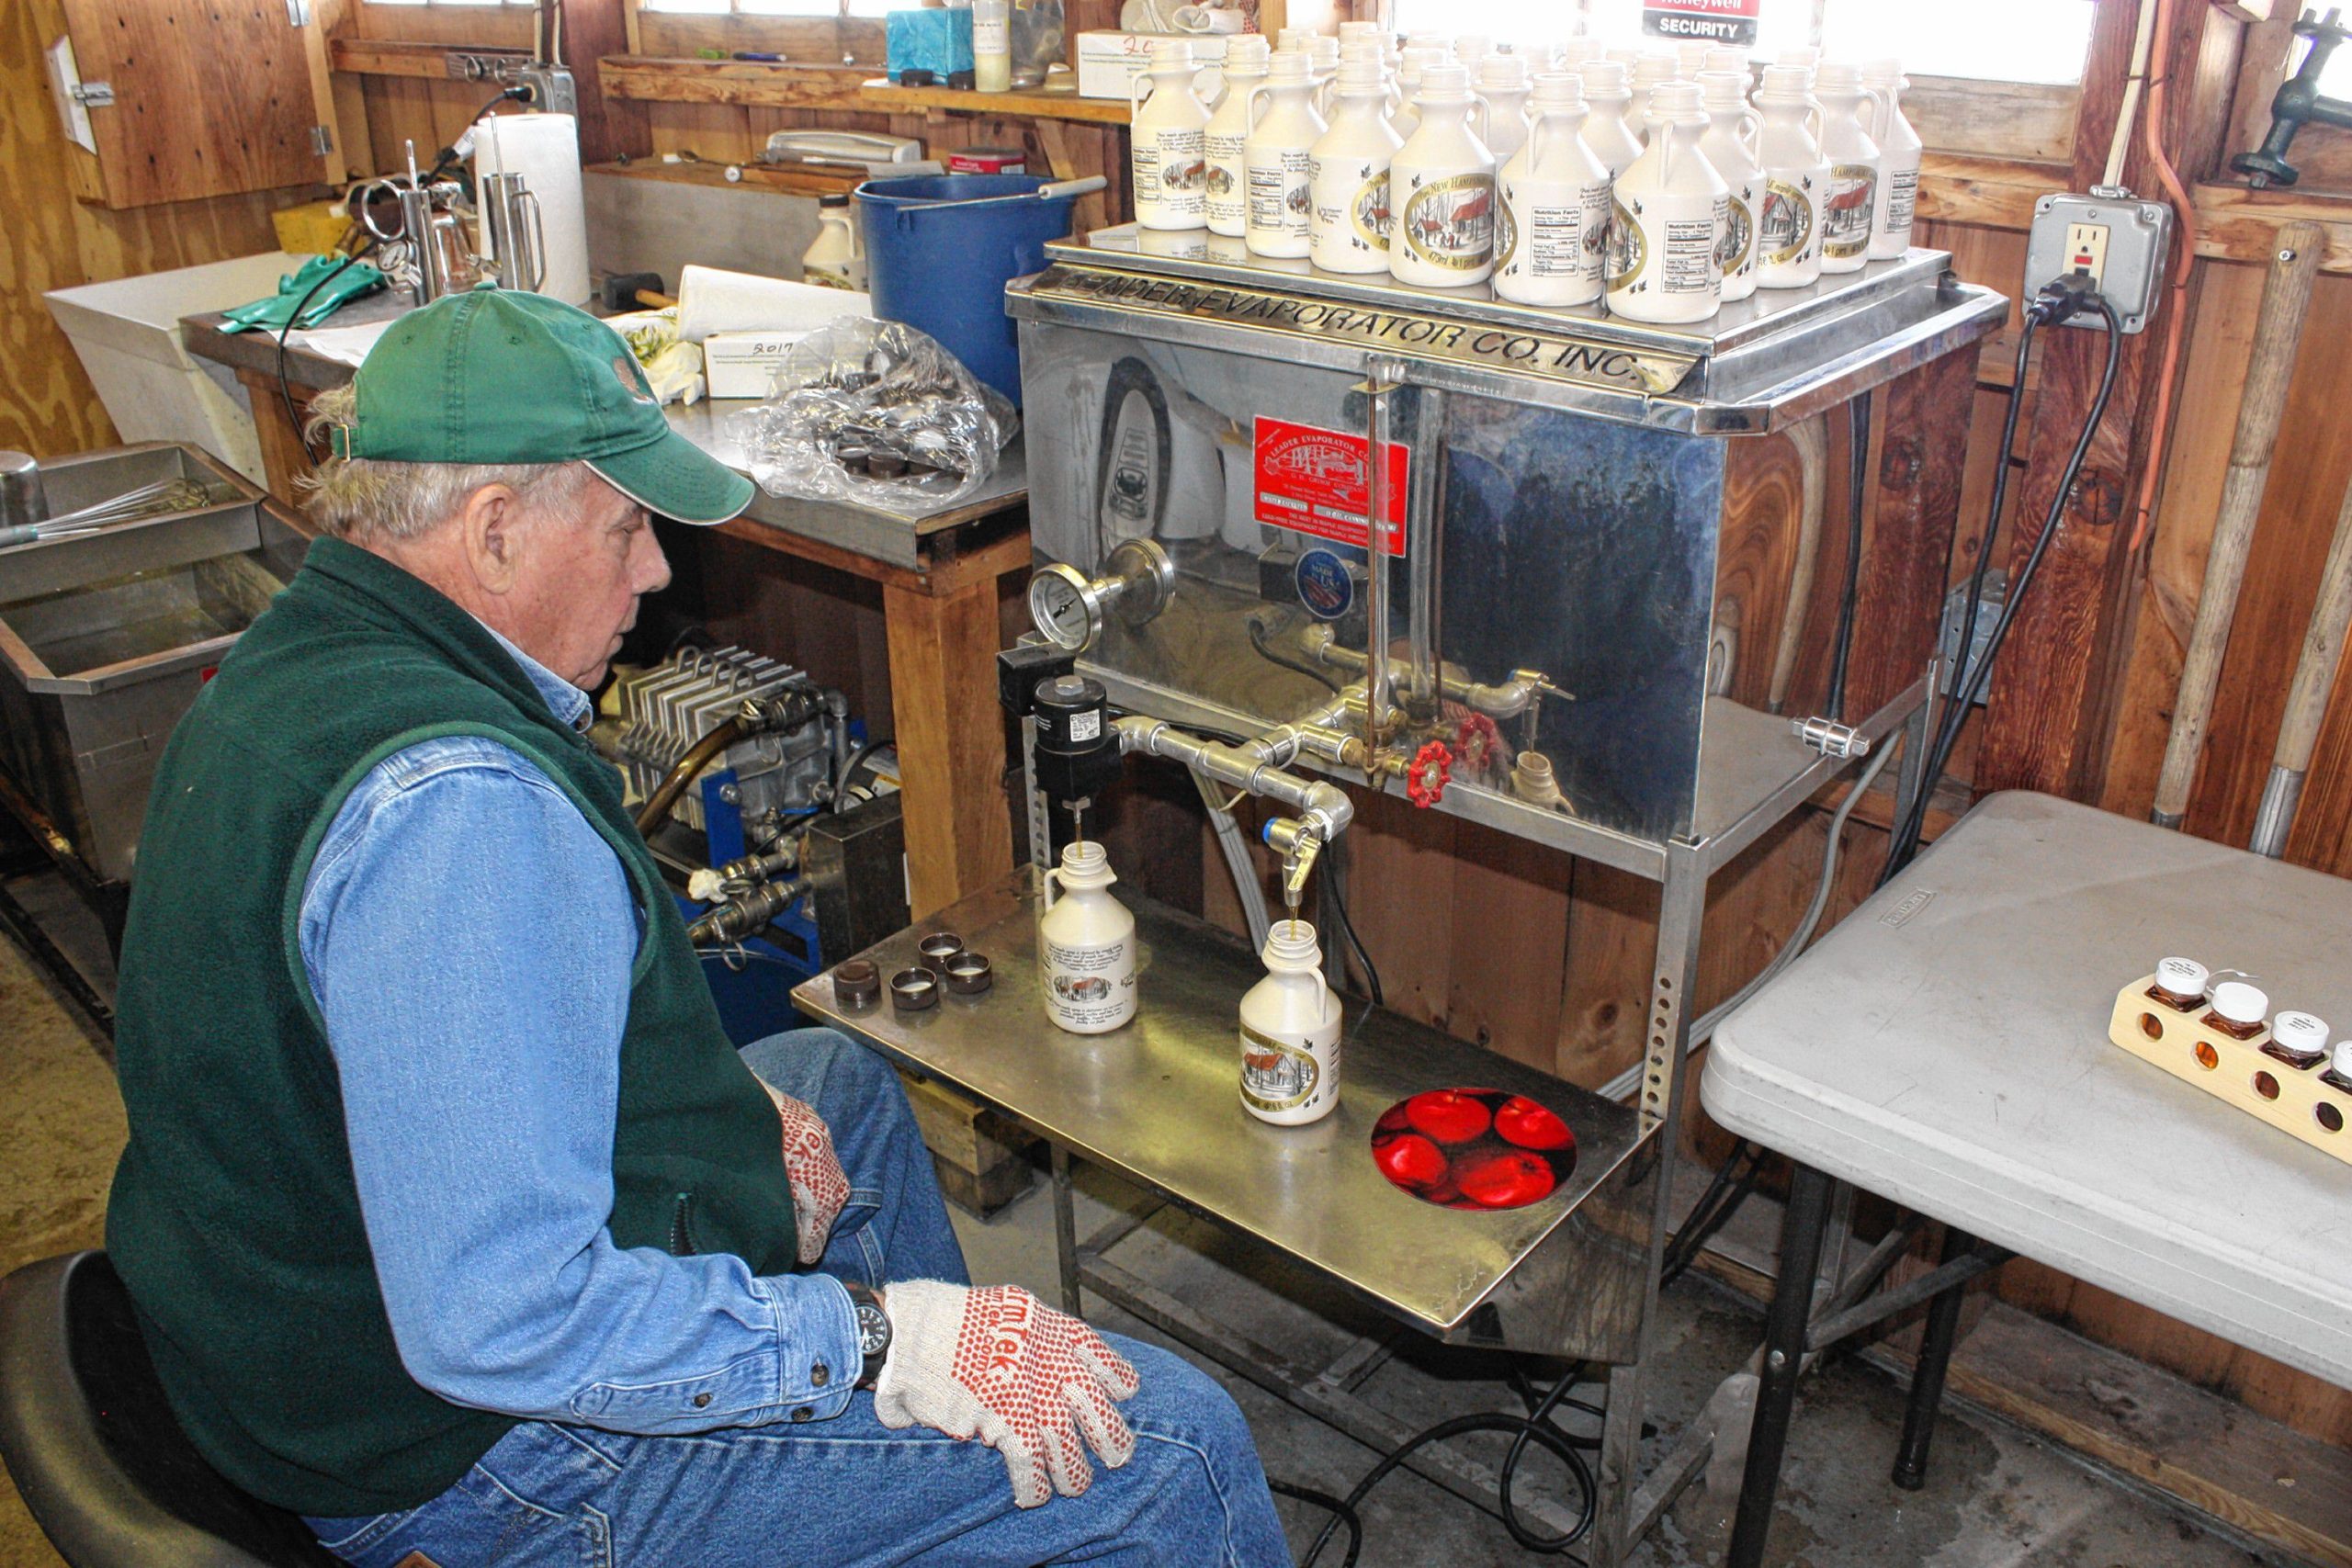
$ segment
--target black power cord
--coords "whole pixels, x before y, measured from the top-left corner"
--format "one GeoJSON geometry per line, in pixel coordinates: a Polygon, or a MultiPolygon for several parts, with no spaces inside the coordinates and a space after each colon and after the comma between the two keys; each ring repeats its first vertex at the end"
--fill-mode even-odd
{"type": "Polygon", "coordinates": [[[1253,649],[1269,661],[1280,667],[1316,679],[1336,695],[1341,689],[1340,684],[1330,672],[1286,654],[1272,646],[1266,627],[1254,614],[1248,621],[1248,634],[1253,649]]]}
{"type": "Polygon", "coordinates": [[[2066,504],[2112,396],[2120,364],[2121,331],[2110,305],[2078,274],[2045,285],[2028,311],[1986,530],[1971,583],[1959,657],[1967,672],[1951,697],[1922,771],[1912,805],[1891,839],[1887,863],[1878,882],[1883,886],[1916,857],[1934,787],[1940,779],[1970,711],[1987,682],[1991,668],[2063,519],[2066,504]],[[1977,602],[1999,520],[1999,509],[2011,463],[2011,448],[2032,334],[2039,326],[2054,325],[2085,310],[2098,315],[2107,333],[2107,356],[2098,389],[2060,479],[2036,539],[2010,588],[1982,657],[1969,664],[1967,645],[1973,635],[1977,602]]]}
{"type": "Polygon", "coordinates": [[[1349,951],[1363,972],[1369,996],[1374,1006],[1385,1006],[1385,998],[1378,973],[1366,949],[1358,937],[1346,908],[1344,892],[1344,867],[1336,861],[1340,847],[1336,844],[1327,848],[1323,893],[1349,951]]]}
{"type": "Polygon", "coordinates": [[[1872,394],[1866,390],[1856,395],[1849,407],[1849,521],[1845,581],[1840,601],[1832,665],[1824,713],[1832,721],[1843,720],[1863,557],[1863,535],[1867,497],[1868,464],[1872,407],[1872,394]]]}

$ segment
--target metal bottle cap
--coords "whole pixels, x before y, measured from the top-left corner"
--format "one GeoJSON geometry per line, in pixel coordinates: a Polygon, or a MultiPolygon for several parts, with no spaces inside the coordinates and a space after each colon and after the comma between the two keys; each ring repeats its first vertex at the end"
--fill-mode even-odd
{"type": "Polygon", "coordinates": [[[49,515],[44,485],[35,457],[21,451],[0,451],[0,524],[13,528],[46,521],[49,515]]]}
{"type": "Polygon", "coordinates": [[[948,989],[962,995],[970,996],[984,993],[992,987],[992,965],[983,954],[968,952],[958,952],[944,961],[944,976],[948,989]]]}
{"type": "Polygon", "coordinates": [[[935,967],[964,949],[964,944],[960,936],[951,932],[940,931],[924,936],[919,942],[919,951],[935,967]]]}
{"type": "Polygon", "coordinates": [[[2262,1023],[2268,1007],[2267,995],[2256,987],[2239,981],[2227,981],[2212,987],[2211,999],[2212,1010],[2223,1020],[2240,1025],[2262,1023]]]}
{"type": "Polygon", "coordinates": [[[837,1001],[847,1008],[871,1004],[879,998],[880,977],[877,966],[868,960],[853,959],[836,967],[833,979],[837,1001]]]}
{"type": "Polygon", "coordinates": [[[893,1008],[900,1012],[928,1010],[936,1006],[940,989],[938,978],[931,970],[917,967],[899,971],[892,976],[889,983],[893,1008]]]}

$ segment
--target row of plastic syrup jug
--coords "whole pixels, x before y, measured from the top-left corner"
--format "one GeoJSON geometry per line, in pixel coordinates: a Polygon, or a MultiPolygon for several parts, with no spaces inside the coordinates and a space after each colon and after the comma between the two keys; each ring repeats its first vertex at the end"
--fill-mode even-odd
{"type": "MultiPolygon", "coordinates": [[[[1606,290],[1612,311],[1666,323],[1702,320],[1759,288],[1796,288],[1907,248],[1915,210],[1919,141],[1899,111],[1900,70],[1891,62],[1820,69],[1792,63],[1768,67],[1750,107],[1745,71],[1702,73],[1695,103],[1671,56],[1645,57],[1634,88],[1623,61],[1585,60],[1573,78],[1548,73],[1529,80],[1516,56],[1484,54],[1476,95],[1464,68],[1438,50],[1407,47],[1392,78],[1380,40],[1358,33],[1331,75],[1297,50],[1269,56],[1255,34],[1235,39],[1227,62],[1227,92],[1214,111],[1193,96],[1189,42],[1161,39],[1137,88],[1135,172],[1138,221],[1156,230],[1214,229],[1270,257],[1310,256],[1328,271],[1391,273],[1404,282],[1443,288],[1493,279],[1498,296],[1525,304],[1582,305],[1606,290]],[[1594,168],[1624,186],[1607,231],[1592,224],[1594,168]],[[1703,263],[1691,211],[1702,203],[1715,213],[1703,263]],[[1713,208],[1708,170],[1724,187],[1713,208]],[[1495,130],[1498,103],[1510,123],[1495,130]]],[[[1713,50],[1710,63],[1741,64],[1736,51],[1713,50]]]]}
{"type": "MultiPolygon", "coordinates": [[[[1286,1126],[1312,1122],[1329,1113],[1339,1103],[1341,1007],[1320,969],[1321,954],[1312,925],[1291,919],[1272,925],[1261,956],[1268,974],[1243,996],[1239,1007],[1239,1097],[1244,1109],[1260,1120],[1286,1126]]],[[[1038,924],[1041,989],[1049,1021],[1067,1032],[1083,1035],[1105,1034],[1131,1023],[1138,1010],[1136,918],[1109,890],[1116,880],[1101,844],[1083,840],[1066,845],[1057,866],[1045,873],[1044,903],[1038,924]]]]}

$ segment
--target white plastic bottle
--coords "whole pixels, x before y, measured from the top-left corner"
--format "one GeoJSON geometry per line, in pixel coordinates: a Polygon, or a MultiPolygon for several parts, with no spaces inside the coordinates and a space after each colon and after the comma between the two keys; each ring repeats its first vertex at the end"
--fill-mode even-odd
{"type": "Polygon", "coordinates": [[[1900,94],[1908,85],[1898,60],[1882,57],[1864,63],[1860,79],[1878,105],[1868,128],[1882,152],[1881,175],[1870,259],[1897,259],[1906,253],[1912,238],[1924,141],[1901,110],[1900,94]]]}
{"type": "Polygon", "coordinates": [[[1244,240],[1251,254],[1276,258],[1306,257],[1310,252],[1310,162],[1312,148],[1329,128],[1313,105],[1317,91],[1306,53],[1278,50],[1271,59],[1268,78],[1250,92],[1250,124],[1244,152],[1247,216],[1244,240]]]}
{"type": "Polygon", "coordinates": [[[1148,69],[1136,77],[1131,88],[1131,155],[1134,209],[1140,227],[1167,231],[1198,230],[1206,226],[1206,174],[1204,132],[1210,115],[1193,89],[1197,74],[1188,39],[1163,37],[1153,41],[1148,69]]]}
{"type": "Polygon", "coordinates": [[[1623,116],[1630,98],[1625,65],[1612,60],[1591,60],[1577,68],[1589,113],[1582,137],[1590,152],[1614,177],[1629,168],[1642,150],[1642,143],[1626,130],[1623,116]]]}
{"type": "Polygon", "coordinates": [[[1482,58],[1476,69],[1476,93],[1487,107],[1487,141],[1499,166],[1525,144],[1528,134],[1526,117],[1532,89],[1529,71],[1523,59],[1514,54],[1492,51],[1482,58]]]}
{"type": "Polygon", "coordinates": [[[1318,1121],[1337,1108],[1340,1099],[1342,1006],[1325,980],[1314,927],[1291,919],[1272,924],[1261,954],[1268,975],[1244,995],[1239,1007],[1240,1099],[1244,1109],[1259,1120],[1277,1125],[1301,1125],[1318,1121]]]}
{"type": "Polygon", "coordinates": [[[1717,47],[1701,39],[1678,40],[1672,47],[1677,65],[1676,77],[1694,82],[1700,73],[1708,69],[1707,57],[1717,47]]]}
{"type": "Polygon", "coordinates": [[[1577,34],[1560,40],[1554,46],[1554,57],[1558,69],[1577,72],[1585,62],[1602,58],[1601,45],[1598,39],[1577,34]]]}
{"type": "Polygon", "coordinates": [[[1390,251],[1390,273],[1400,282],[1427,287],[1455,287],[1487,281],[1493,269],[1495,159],[1470,122],[1474,113],[1483,117],[1484,107],[1468,90],[1466,71],[1458,64],[1435,64],[1426,67],[1417,104],[1420,121],[1392,161],[1391,194],[1396,222],[1390,251]]]}
{"type": "Polygon", "coordinates": [[[1511,302],[1554,307],[1587,304],[1600,298],[1611,210],[1611,176],[1579,136],[1588,113],[1577,76],[1558,72],[1535,78],[1529,141],[1498,173],[1498,232],[1493,288],[1497,297],[1511,302]]]}
{"type": "Polygon", "coordinates": [[[1720,310],[1722,284],[1717,239],[1727,218],[1728,188],[1699,148],[1708,118],[1699,106],[1699,88],[1693,84],[1666,81],[1653,89],[1647,148],[1615,182],[1606,288],[1608,310],[1631,320],[1657,323],[1686,323],[1705,320],[1720,310]]]}
{"type": "Polygon", "coordinates": [[[1756,220],[1764,191],[1764,178],[1757,152],[1759,121],[1746,99],[1746,73],[1702,73],[1699,77],[1702,107],[1708,114],[1709,125],[1701,141],[1702,151],[1729,189],[1727,219],[1721,239],[1720,258],[1723,273],[1722,299],[1727,304],[1749,298],[1756,290],[1756,220]]]}
{"type": "Polygon", "coordinates": [[[1826,274],[1857,272],[1866,265],[1873,234],[1882,152],[1862,124],[1862,107],[1872,99],[1861,83],[1859,67],[1845,62],[1824,62],[1815,72],[1815,95],[1822,108],[1821,146],[1832,167],[1828,192],[1822,204],[1822,269],[1826,274]]]}
{"type": "Polygon", "coordinates": [[[1395,78],[1394,107],[1390,115],[1390,124],[1401,141],[1409,139],[1419,120],[1417,103],[1425,71],[1430,66],[1443,62],[1445,57],[1442,51],[1408,47],[1402,52],[1395,78]]]}
{"type": "Polygon", "coordinates": [[[1816,110],[1809,92],[1810,70],[1801,65],[1776,64],[1766,67],[1752,101],[1760,121],[1758,153],[1767,186],[1758,225],[1756,275],[1759,288],[1804,288],[1816,282],[1821,273],[1821,202],[1829,184],[1830,169],[1818,141],[1814,122],[1816,110]]]}
{"type": "Polygon", "coordinates": [[[1064,847],[1058,866],[1045,873],[1045,908],[1040,918],[1038,937],[1043,995],[1049,1020],[1063,1031],[1095,1035],[1120,1028],[1134,1018],[1139,998],[1136,974],[1137,954],[1134,916],[1107,890],[1117,879],[1100,843],[1081,840],[1064,847]]]}
{"type": "Polygon", "coordinates": [[[1479,64],[1496,50],[1496,39],[1490,34],[1466,33],[1456,36],[1453,41],[1453,59],[1475,76],[1479,64]]]}
{"type": "Polygon", "coordinates": [[[1632,64],[1629,74],[1630,97],[1623,117],[1628,132],[1637,141],[1646,141],[1652,93],[1657,85],[1678,78],[1678,63],[1672,54],[1657,51],[1644,51],[1632,64]]]}
{"type": "Polygon", "coordinates": [[[1245,231],[1247,206],[1244,155],[1250,114],[1252,91],[1266,78],[1270,55],[1269,44],[1261,34],[1238,34],[1229,39],[1223,68],[1225,94],[1204,127],[1204,141],[1206,165],[1205,223],[1214,233],[1239,238],[1245,231]]]}
{"type": "Polygon", "coordinates": [[[1736,46],[1712,45],[1707,47],[1700,69],[1703,72],[1726,72],[1741,76],[1744,87],[1751,79],[1748,51],[1736,46]]]}
{"type": "Polygon", "coordinates": [[[816,286],[854,290],[864,288],[864,258],[847,193],[834,192],[819,197],[819,233],[802,256],[803,282],[816,286]]]}
{"type": "Polygon", "coordinates": [[[1011,0],[972,0],[973,44],[975,65],[975,90],[994,94],[1011,90],[1011,0]]]}
{"type": "Polygon", "coordinates": [[[1328,130],[1311,149],[1309,168],[1312,205],[1309,254],[1317,266],[1328,271],[1353,274],[1387,273],[1391,233],[1391,165],[1401,142],[1385,119],[1385,86],[1382,62],[1375,46],[1343,62],[1337,83],[1335,109],[1328,130]]]}

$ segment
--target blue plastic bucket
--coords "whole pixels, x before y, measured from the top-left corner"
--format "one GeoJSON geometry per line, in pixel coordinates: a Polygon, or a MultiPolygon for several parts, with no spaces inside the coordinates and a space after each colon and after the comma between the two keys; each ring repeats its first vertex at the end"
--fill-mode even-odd
{"type": "Polygon", "coordinates": [[[910,324],[943,343],[978,378],[1019,404],[1022,396],[1015,325],[1004,311],[1004,287],[1010,280],[1043,269],[1045,243],[1068,234],[1076,197],[1038,197],[1032,194],[1047,182],[1038,176],[963,175],[868,180],[857,188],[875,315],[910,324]]]}

